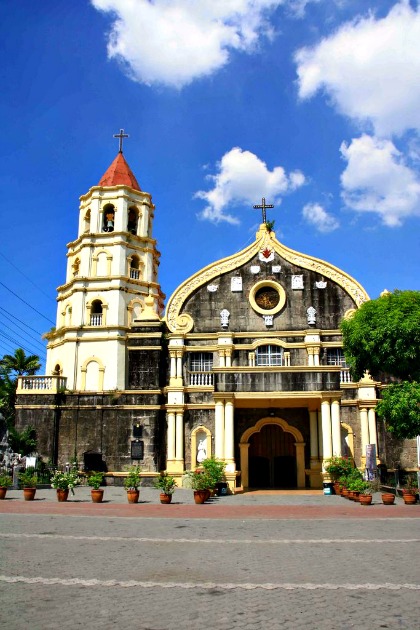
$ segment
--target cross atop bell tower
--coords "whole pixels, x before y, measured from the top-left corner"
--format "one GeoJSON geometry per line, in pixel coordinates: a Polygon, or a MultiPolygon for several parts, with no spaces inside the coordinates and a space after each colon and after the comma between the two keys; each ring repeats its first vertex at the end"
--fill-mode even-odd
{"type": "Polygon", "coordinates": [[[114,134],[113,137],[115,138],[119,138],[119,153],[122,153],[123,151],[123,139],[125,138],[129,138],[129,135],[124,133],[124,129],[120,129],[120,133],[118,134],[114,134]]]}

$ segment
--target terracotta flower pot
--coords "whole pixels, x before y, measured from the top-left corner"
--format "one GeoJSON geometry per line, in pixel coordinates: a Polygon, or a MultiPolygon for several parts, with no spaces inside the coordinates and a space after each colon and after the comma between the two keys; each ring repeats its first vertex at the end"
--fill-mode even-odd
{"type": "Polygon", "coordinates": [[[341,495],[343,498],[347,498],[348,497],[348,493],[349,493],[348,489],[344,488],[343,487],[341,494],[341,495]]]}
{"type": "Polygon", "coordinates": [[[36,488],[23,488],[23,493],[25,502],[26,501],[33,501],[35,496],[36,490],[36,488]]]}
{"type": "Polygon", "coordinates": [[[395,500],[395,495],[392,493],[383,493],[382,496],[382,501],[384,505],[390,505],[394,504],[395,500]]]}
{"type": "Polygon", "coordinates": [[[92,501],[96,503],[99,503],[103,501],[103,496],[104,490],[102,489],[93,489],[92,487],[91,492],[92,501]]]}
{"type": "Polygon", "coordinates": [[[58,502],[65,502],[68,500],[69,490],[67,489],[58,489],[56,490],[57,498],[58,502]]]}
{"type": "Polygon", "coordinates": [[[403,494],[403,499],[405,504],[410,505],[415,504],[416,502],[416,496],[412,494],[403,494]]]}
{"type": "Polygon", "coordinates": [[[372,503],[372,495],[368,494],[360,494],[359,497],[359,501],[361,505],[371,505],[372,503]]]}
{"type": "Polygon", "coordinates": [[[7,491],[7,487],[5,486],[0,486],[0,500],[4,500],[6,496],[7,491]]]}
{"type": "Polygon", "coordinates": [[[172,494],[161,493],[160,496],[160,502],[163,504],[170,504],[172,500],[172,494]]]}
{"type": "Polygon", "coordinates": [[[133,504],[138,503],[139,499],[140,491],[138,490],[127,490],[127,495],[128,503],[133,504]]]}
{"type": "Polygon", "coordinates": [[[194,500],[196,504],[203,504],[206,500],[208,498],[207,494],[207,490],[195,490],[194,493],[194,500]]]}

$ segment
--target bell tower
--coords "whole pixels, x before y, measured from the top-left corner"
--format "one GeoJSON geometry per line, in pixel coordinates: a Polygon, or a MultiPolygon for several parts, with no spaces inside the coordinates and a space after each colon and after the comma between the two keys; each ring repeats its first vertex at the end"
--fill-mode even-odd
{"type": "Polygon", "coordinates": [[[160,323],[164,298],[158,280],[159,253],[152,235],[153,220],[155,207],[150,194],[142,191],[123,154],[123,138],[129,137],[122,131],[114,136],[119,138],[119,152],[96,186],[81,196],[77,238],[67,245],[67,267],[65,283],[58,287],[57,327],[48,334],[47,374],[60,374],[66,377],[68,390],[95,392],[127,389],[127,349],[129,333],[133,326],[151,322],[160,323]]]}

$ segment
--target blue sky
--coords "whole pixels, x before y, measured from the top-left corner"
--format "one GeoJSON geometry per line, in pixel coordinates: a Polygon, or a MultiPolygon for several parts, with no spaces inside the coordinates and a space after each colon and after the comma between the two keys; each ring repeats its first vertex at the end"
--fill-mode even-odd
{"type": "Polygon", "coordinates": [[[267,218],[275,220],[276,235],[286,246],[329,261],[357,279],[373,299],[384,289],[419,289],[420,147],[420,10],[417,2],[377,0],[61,0],[6,0],[0,4],[2,26],[0,117],[2,232],[0,255],[0,356],[19,346],[45,357],[39,334],[55,324],[56,288],[65,280],[66,244],[77,236],[78,197],[97,184],[119,149],[113,136],[122,126],[130,135],[123,152],[143,190],[151,193],[156,206],[154,234],[162,254],[159,279],[167,298],[185,278],[212,261],[238,251],[252,240],[261,217],[251,206],[264,196],[276,206],[267,218]]]}

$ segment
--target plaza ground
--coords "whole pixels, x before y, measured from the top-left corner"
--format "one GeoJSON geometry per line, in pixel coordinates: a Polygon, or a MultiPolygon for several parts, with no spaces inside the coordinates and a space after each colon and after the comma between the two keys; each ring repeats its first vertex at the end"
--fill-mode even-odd
{"type": "Polygon", "coordinates": [[[0,580],[2,627],[13,630],[28,627],[34,630],[62,628],[160,630],[253,628],[311,628],[329,630],[365,627],[415,630],[419,628],[420,562],[420,505],[406,507],[399,498],[395,506],[382,506],[378,494],[372,507],[364,507],[335,496],[324,496],[320,493],[255,493],[217,498],[209,504],[194,506],[191,491],[177,490],[172,506],[160,506],[156,489],[141,488],[140,504],[128,506],[123,488],[106,487],[104,505],[91,504],[88,488],[77,488],[74,499],[65,504],[57,503],[54,490],[38,490],[36,502],[23,502],[21,491],[8,491],[8,499],[0,502],[1,575],[0,580]]]}

